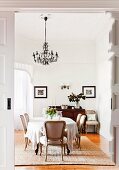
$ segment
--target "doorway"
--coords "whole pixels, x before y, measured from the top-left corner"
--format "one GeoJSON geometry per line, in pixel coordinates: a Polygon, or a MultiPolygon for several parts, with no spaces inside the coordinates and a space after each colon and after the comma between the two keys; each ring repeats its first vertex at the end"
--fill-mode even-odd
{"type": "Polygon", "coordinates": [[[33,86],[31,82],[31,78],[29,74],[25,71],[16,69],[14,71],[14,116],[15,126],[15,130],[22,130],[22,125],[20,121],[20,115],[25,113],[29,113],[30,117],[32,117],[33,113],[33,86]]]}
{"type": "MultiPolygon", "coordinates": [[[[42,49],[43,37],[43,22],[39,25],[40,21],[40,17],[41,13],[18,13],[19,21],[18,19],[16,26],[20,26],[17,33],[17,40],[16,49],[17,49],[16,53],[18,54],[16,60],[19,60],[20,62],[24,62],[30,65],[34,68],[34,85],[40,84],[44,86],[44,84],[48,86],[48,99],[44,100],[37,100],[34,105],[34,109],[36,109],[34,112],[35,116],[38,116],[42,111],[43,107],[52,104],[50,102],[55,100],[56,104],[60,105],[67,102],[67,94],[73,91],[78,92],[78,88],[81,92],[81,87],[84,85],[96,85],[96,68],[95,55],[96,55],[94,51],[96,50],[95,46],[96,41],[95,39],[106,20],[105,13],[94,13],[96,14],[88,13],[90,14],[84,13],[80,13],[80,15],[76,13],[66,14],[68,13],[53,13],[55,19],[56,20],[52,22],[49,18],[48,40],[53,48],[60,50],[60,60],[58,64],[58,62],[54,65],[43,68],[44,67],[38,64],[34,65],[32,55],[33,50],[42,49]],[[68,84],[71,84],[71,88],[67,91],[62,91],[59,87],[59,83],[62,84],[68,81],[68,84]],[[85,21],[80,26],[79,25],[80,21],[85,21]],[[77,77],[73,72],[78,73],[78,82],[77,77]],[[85,31],[84,38],[82,35],[85,27],[85,31]],[[38,22],[33,25],[33,20],[38,22]],[[59,82],[61,76],[63,80],[59,82]],[[69,29],[69,27],[72,31],[72,35],[69,29]],[[58,98],[55,96],[62,96],[58,98]],[[66,19],[64,22],[63,19],[64,18],[66,19]],[[29,39],[28,36],[32,36],[29,39]],[[20,50],[19,47],[23,47],[20,50]],[[40,43],[38,42],[40,38],[40,43]],[[20,45],[18,48],[18,43],[20,45]],[[25,21],[25,17],[27,18],[25,21]],[[66,24],[66,20],[67,20],[67,24],[66,24]],[[62,24],[60,23],[62,20],[62,24]],[[87,77],[87,73],[89,74],[87,77]],[[76,20],[73,19],[76,18],[76,20]],[[57,27],[57,29],[54,28],[57,27]],[[58,39],[55,38],[58,37],[58,39]],[[74,70],[74,72],[71,71],[74,70]]],[[[92,109],[96,109],[96,99],[90,99],[85,102],[80,104],[87,109],[90,107],[92,109]]],[[[100,40],[98,44],[102,51],[102,46],[99,45],[100,40]]],[[[108,51],[107,46],[105,51],[108,51]]]]}

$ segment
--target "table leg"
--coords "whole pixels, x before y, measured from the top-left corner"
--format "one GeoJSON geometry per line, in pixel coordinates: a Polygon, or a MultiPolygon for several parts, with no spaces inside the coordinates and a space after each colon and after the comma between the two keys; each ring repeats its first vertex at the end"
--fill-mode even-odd
{"type": "Polygon", "coordinates": [[[36,156],[37,155],[39,150],[39,144],[38,142],[37,147],[35,151],[36,156]]]}
{"type": "Polygon", "coordinates": [[[68,145],[66,145],[67,150],[67,154],[68,156],[70,152],[70,148],[69,150],[68,145]]]}

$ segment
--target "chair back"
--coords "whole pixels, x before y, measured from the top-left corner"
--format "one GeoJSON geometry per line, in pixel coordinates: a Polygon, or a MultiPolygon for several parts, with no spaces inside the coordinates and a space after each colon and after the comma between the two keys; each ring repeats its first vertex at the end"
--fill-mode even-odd
{"type": "Polygon", "coordinates": [[[85,131],[85,127],[86,119],[86,115],[79,115],[79,118],[81,119],[76,118],[78,119],[77,128],[78,126],[78,132],[81,133],[84,131],[85,131]]]}
{"type": "Polygon", "coordinates": [[[21,120],[24,132],[25,134],[27,131],[27,127],[24,116],[22,115],[20,115],[21,120]]]}
{"type": "Polygon", "coordinates": [[[98,121],[98,117],[95,111],[93,110],[88,110],[86,111],[87,117],[87,121],[98,121]]]}
{"type": "Polygon", "coordinates": [[[66,122],[64,121],[46,121],[45,124],[46,135],[47,141],[50,140],[54,141],[59,140],[63,140],[64,132],[66,126],[66,122]]]}
{"type": "Polygon", "coordinates": [[[77,126],[80,126],[80,121],[82,114],[79,113],[77,116],[76,122],[77,126]]]}
{"type": "Polygon", "coordinates": [[[84,125],[86,119],[86,115],[82,115],[80,119],[80,125],[84,125]]]}
{"type": "Polygon", "coordinates": [[[25,121],[26,119],[26,121],[27,126],[29,121],[29,117],[28,113],[24,113],[25,121]]]}

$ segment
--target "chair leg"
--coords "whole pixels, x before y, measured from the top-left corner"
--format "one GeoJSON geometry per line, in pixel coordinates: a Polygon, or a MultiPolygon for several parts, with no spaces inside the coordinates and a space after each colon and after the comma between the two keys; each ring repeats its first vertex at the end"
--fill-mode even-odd
{"type": "Polygon", "coordinates": [[[88,125],[86,125],[86,135],[87,133],[88,125]]]}
{"type": "Polygon", "coordinates": [[[80,137],[78,137],[78,148],[82,149],[80,147],[80,137]]]}
{"type": "Polygon", "coordinates": [[[96,133],[96,125],[94,125],[94,133],[96,133]]]}
{"type": "Polygon", "coordinates": [[[29,138],[28,140],[28,144],[29,146],[31,142],[29,138]]]}
{"type": "Polygon", "coordinates": [[[35,154],[37,155],[39,150],[39,144],[38,142],[37,147],[35,150],[35,154]]]}
{"type": "Polygon", "coordinates": [[[99,133],[99,123],[97,126],[97,133],[99,133]]]}
{"type": "Polygon", "coordinates": [[[47,161],[47,157],[48,145],[46,147],[46,154],[45,161],[47,161]]]}
{"type": "Polygon", "coordinates": [[[62,162],[63,160],[63,146],[61,146],[61,152],[62,162]]]}
{"type": "Polygon", "coordinates": [[[99,127],[99,125],[95,125],[96,127],[95,126],[96,131],[95,129],[96,133],[98,133],[99,127]]]}
{"type": "Polygon", "coordinates": [[[66,145],[67,151],[67,155],[69,155],[70,151],[67,144],[66,145]]]}
{"type": "Polygon", "coordinates": [[[40,142],[40,157],[42,153],[42,144],[40,142]]]}
{"type": "Polygon", "coordinates": [[[26,150],[28,143],[28,139],[29,138],[25,137],[25,150],[26,150]]]}
{"type": "Polygon", "coordinates": [[[64,146],[64,154],[65,156],[65,151],[66,143],[64,146]]]}

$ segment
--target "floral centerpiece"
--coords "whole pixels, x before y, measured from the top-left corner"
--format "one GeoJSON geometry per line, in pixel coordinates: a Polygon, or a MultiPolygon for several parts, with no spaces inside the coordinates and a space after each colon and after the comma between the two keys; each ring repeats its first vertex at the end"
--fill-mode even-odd
{"type": "Polygon", "coordinates": [[[56,116],[56,108],[49,108],[46,110],[46,114],[50,116],[51,118],[52,119],[55,114],[56,116]]]}
{"type": "Polygon", "coordinates": [[[77,95],[73,93],[72,94],[68,96],[69,101],[71,102],[75,102],[76,104],[77,109],[79,107],[79,103],[80,99],[81,99],[85,100],[86,98],[86,96],[82,93],[80,93],[77,95]]]}

